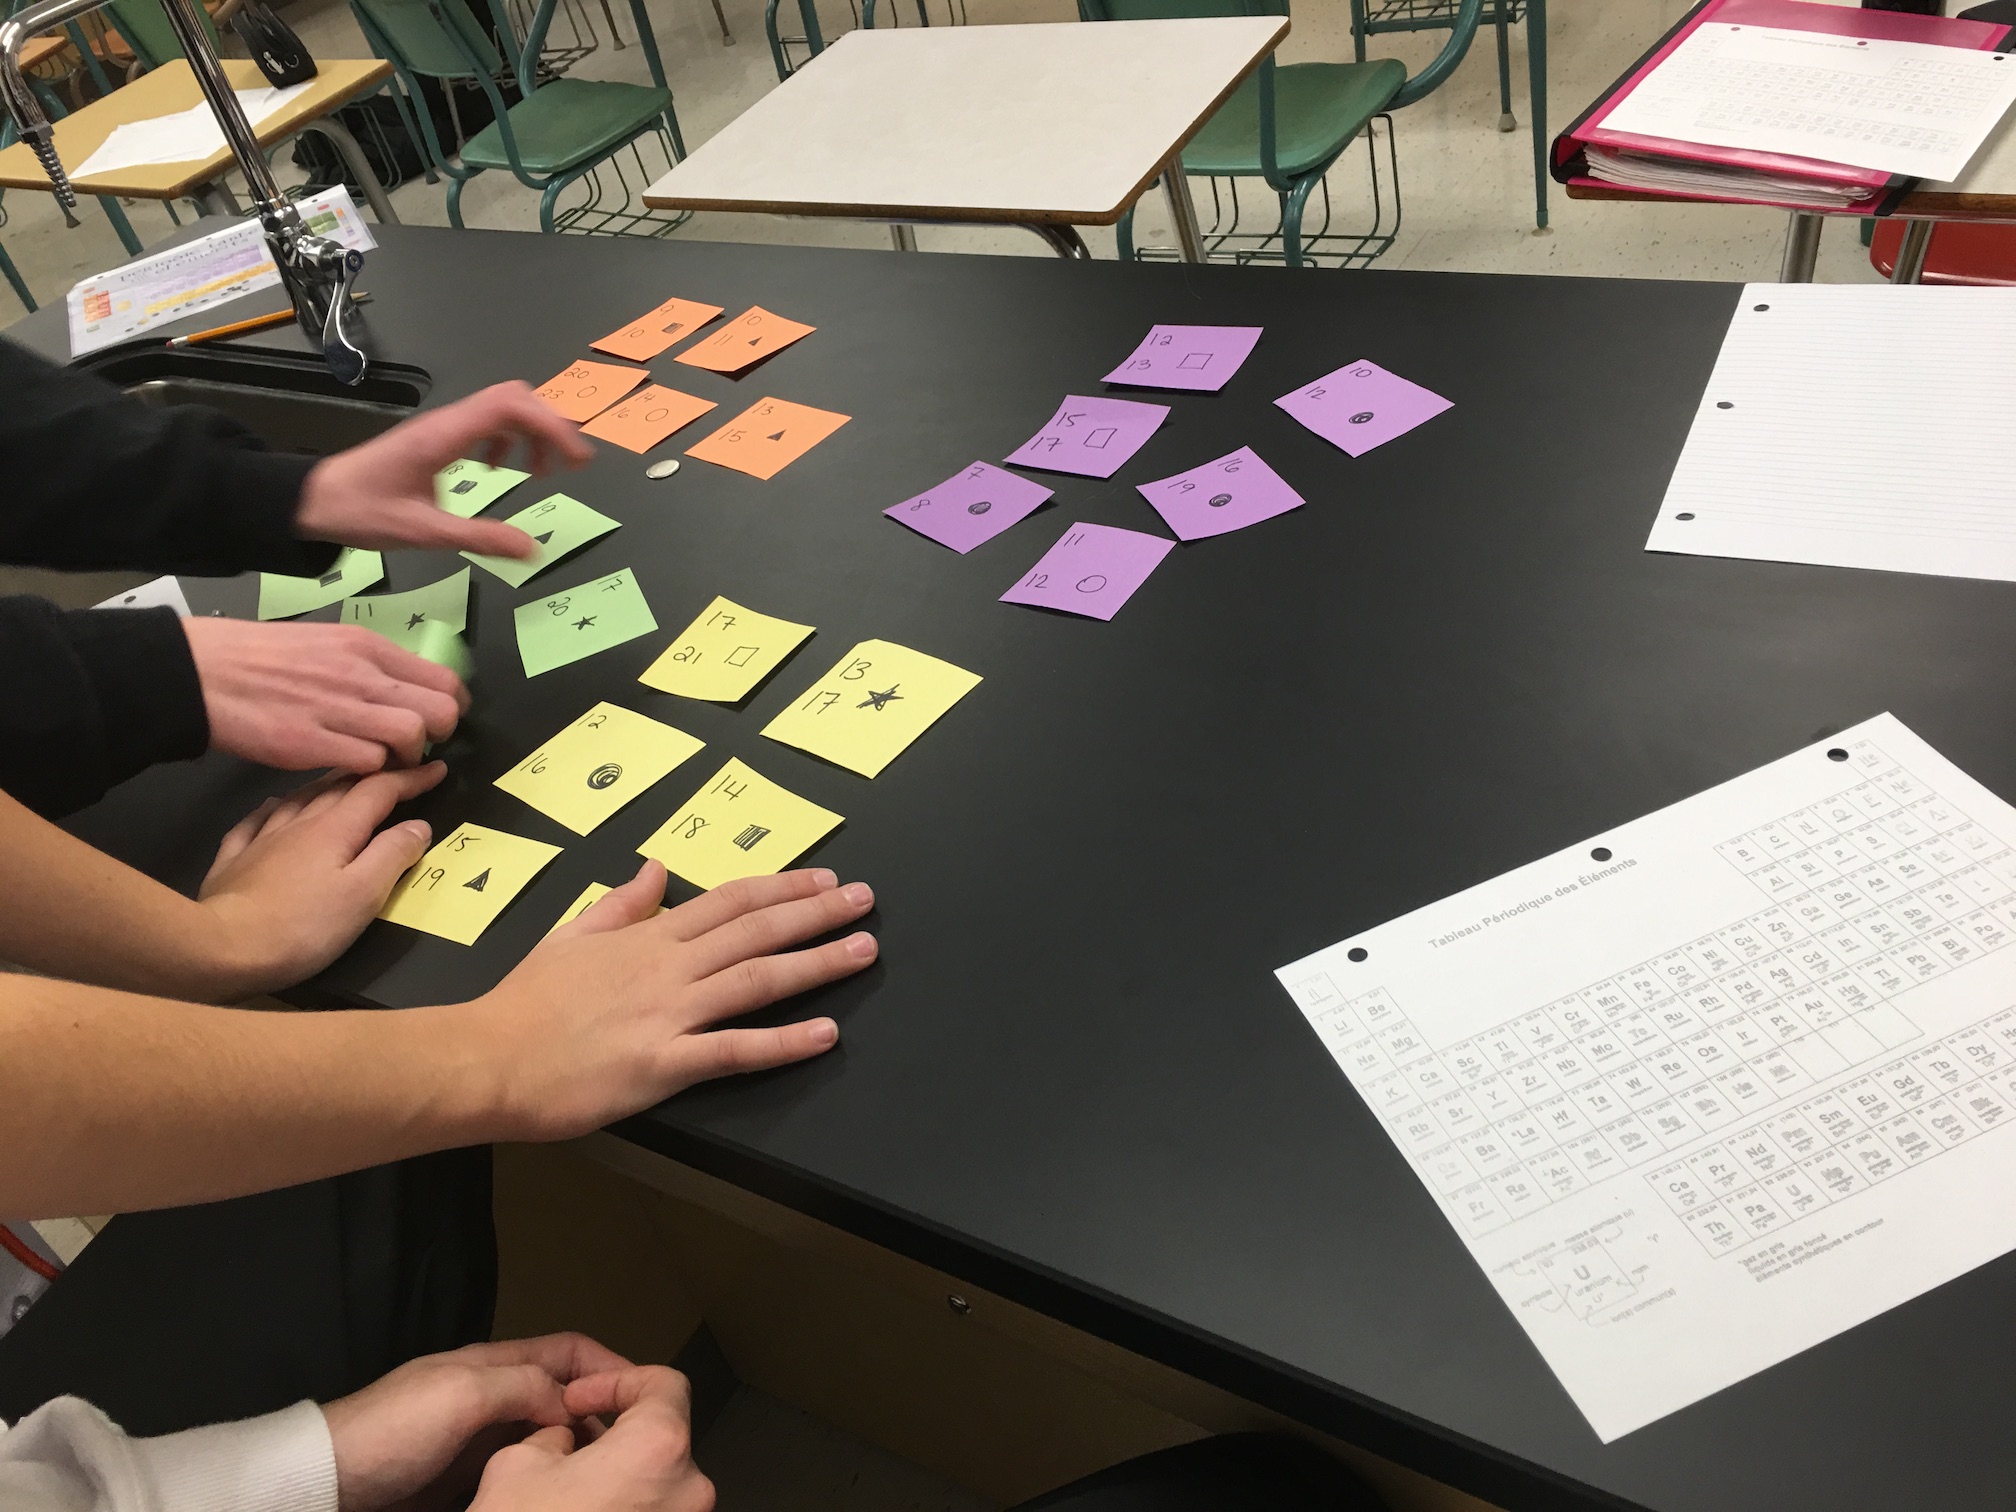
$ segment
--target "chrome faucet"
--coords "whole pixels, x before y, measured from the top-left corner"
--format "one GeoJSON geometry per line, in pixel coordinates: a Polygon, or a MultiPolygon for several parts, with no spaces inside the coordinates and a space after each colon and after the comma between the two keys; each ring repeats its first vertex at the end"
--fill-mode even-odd
{"type": "MultiPolygon", "coordinates": [[[[265,240],[292,302],[301,329],[318,344],[334,377],[351,386],[363,379],[369,362],[352,336],[354,282],[363,262],[361,253],[308,231],[295,205],[282,194],[209,39],[193,0],[161,0],[167,18],[255,201],[265,240]]],[[[77,196],[57,152],[50,122],[17,63],[20,49],[29,37],[63,24],[103,5],[107,0],[37,0],[0,24],[0,101],[47,174],[68,225],[76,227],[77,196]]]]}

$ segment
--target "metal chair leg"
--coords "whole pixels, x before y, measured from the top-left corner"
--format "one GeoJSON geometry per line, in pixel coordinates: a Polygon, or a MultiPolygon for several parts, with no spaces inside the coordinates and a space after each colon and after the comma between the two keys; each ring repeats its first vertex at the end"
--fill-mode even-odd
{"type": "Polygon", "coordinates": [[[38,305],[4,246],[0,246],[0,272],[28,312],[33,313],[38,309],[38,305]]]}
{"type": "Polygon", "coordinates": [[[1906,222],[1890,280],[1894,284],[1915,284],[1921,281],[1925,261],[1936,222],[1929,220],[1914,220],[1906,222]]]}
{"type": "Polygon", "coordinates": [[[1817,213],[1794,211],[1788,217],[1787,235],[1782,254],[1779,281],[1790,283],[1808,283],[1813,282],[1823,218],[1817,213]]]}
{"type": "Polygon", "coordinates": [[[730,30],[722,5],[722,0],[712,0],[712,4],[722,36],[722,42],[724,46],[735,46],[735,39],[730,30]]]}
{"type": "Polygon", "coordinates": [[[460,206],[461,196],[467,180],[463,178],[450,176],[445,199],[445,207],[450,226],[457,229],[465,229],[460,206]]]}
{"type": "Polygon", "coordinates": [[[1118,259],[1123,262],[1133,260],[1135,256],[1132,227],[1135,210],[1130,207],[1115,225],[1116,249],[1118,259]]]}
{"type": "Polygon", "coordinates": [[[1354,51],[1354,61],[1361,63],[1366,62],[1366,27],[1365,0],[1350,0],[1349,10],[1351,31],[1354,51]]]}
{"type": "Polygon", "coordinates": [[[1501,101],[1501,114],[1497,129],[1502,133],[1509,133],[1516,130],[1517,123],[1512,110],[1510,78],[1508,0],[1495,0],[1494,13],[1498,71],[1501,101]]]}
{"type": "Polygon", "coordinates": [[[1309,194],[1322,180],[1320,174],[1298,180],[1282,198],[1281,232],[1284,260],[1286,267],[1301,267],[1305,265],[1302,232],[1303,216],[1309,194]]]}
{"type": "Polygon", "coordinates": [[[122,208],[113,197],[97,196],[97,202],[129,255],[138,256],[143,250],[143,245],[133,229],[122,208]]]}
{"type": "Polygon", "coordinates": [[[1535,177],[1536,229],[1545,230],[1549,224],[1548,193],[1550,177],[1548,159],[1546,63],[1547,59],[1546,0],[1527,0],[1526,29],[1529,58],[1529,98],[1535,177]]]}

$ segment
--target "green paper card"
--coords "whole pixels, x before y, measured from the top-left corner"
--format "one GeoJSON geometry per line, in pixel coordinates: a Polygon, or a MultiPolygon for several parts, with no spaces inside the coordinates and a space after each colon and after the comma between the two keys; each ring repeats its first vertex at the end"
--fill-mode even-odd
{"type": "Polygon", "coordinates": [[[556,494],[509,517],[503,522],[528,532],[540,546],[534,558],[522,561],[505,557],[460,553],[467,559],[516,587],[590,542],[620,527],[620,523],[564,494],[556,494]]]}
{"type": "Polygon", "coordinates": [[[341,608],[341,622],[359,624],[378,632],[407,650],[418,650],[428,625],[439,624],[456,633],[466,628],[470,570],[466,568],[440,581],[404,592],[346,599],[341,608]]]}
{"type": "Polygon", "coordinates": [[[509,468],[493,467],[472,459],[461,459],[449,465],[435,476],[436,503],[445,511],[464,518],[472,517],[530,477],[529,473],[509,468]]]}
{"type": "Polygon", "coordinates": [[[261,573],[257,615],[261,621],[294,617],[338,602],[382,581],[384,574],[380,553],[356,548],[344,548],[328,571],[318,577],[292,577],[261,573]]]}
{"type": "Polygon", "coordinates": [[[517,638],[526,677],[533,677],[655,631],[658,626],[630,569],[623,570],[555,594],[546,599],[519,605],[514,611],[517,638]]]}

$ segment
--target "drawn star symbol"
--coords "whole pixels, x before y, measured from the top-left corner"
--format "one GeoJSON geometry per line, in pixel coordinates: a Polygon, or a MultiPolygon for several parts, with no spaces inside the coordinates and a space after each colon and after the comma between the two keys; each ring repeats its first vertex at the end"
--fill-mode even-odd
{"type": "Polygon", "coordinates": [[[574,627],[578,630],[592,626],[595,622],[595,616],[586,616],[574,622],[574,627]]]}
{"type": "Polygon", "coordinates": [[[899,700],[902,696],[895,691],[899,684],[884,692],[870,691],[866,700],[856,707],[861,708],[872,707],[878,711],[883,710],[890,701],[899,700]]]}
{"type": "Polygon", "coordinates": [[[426,617],[424,612],[410,614],[406,628],[409,630],[416,628],[419,624],[425,621],[426,617]]]}

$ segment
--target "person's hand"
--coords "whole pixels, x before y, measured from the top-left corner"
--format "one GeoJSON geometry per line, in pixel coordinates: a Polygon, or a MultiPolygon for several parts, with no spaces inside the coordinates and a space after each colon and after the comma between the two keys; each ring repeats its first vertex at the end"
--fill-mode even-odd
{"type": "Polygon", "coordinates": [[[419,762],[427,742],[446,739],[469,704],[469,695],[455,672],[430,662],[358,625],[305,624],[193,616],[182,619],[202,688],[212,747],[283,771],[331,768],[360,773],[419,762]]]}
{"type": "Polygon", "coordinates": [[[492,991],[469,1003],[435,1010],[449,1044],[487,1047],[488,1105],[497,1111],[500,1138],[547,1140],[578,1136],[659,1102],[698,1081],[795,1062],[827,1051],[838,1039],[837,1025],[826,1017],[773,1028],[716,1029],[722,1021],[864,969],[877,958],[876,939],[861,931],[802,951],[788,948],[858,920],[874,905],[870,888],[857,882],[841,887],[830,870],[806,870],[734,881],[653,917],[664,895],[667,874],[660,863],[648,860],[633,880],[611,891],[575,920],[547,937],[492,991]]]}
{"type": "Polygon", "coordinates": [[[217,978],[202,996],[230,1001],[301,981],[335,960],[378,913],[398,878],[423,855],[431,839],[430,825],[416,818],[378,831],[394,806],[433,788],[445,773],[445,764],[437,763],[360,778],[329,776],[282,798],[270,799],[227,834],[197,896],[216,934],[217,978]]]}
{"type": "Polygon", "coordinates": [[[533,1339],[476,1345],[411,1361],[357,1392],[322,1407],[334,1448],[340,1512],[382,1512],[432,1489],[465,1495],[482,1461],[469,1465],[470,1452],[487,1453],[494,1430],[519,1425],[563,1428],[581,1415],[565,1407],[565,1386],[583,1377],[603,1379],[630,1368],[629,1362],[581,1334],[559,1334],[533,1339]]]}
{"type": "Polygon", "coordinates": [[[495,385],[452,404],[408,419],[373,439],[319,462],[307,477],[294,523],[303,538],[374,549],[410,547],[529,558],[538,550],[529,534],[495,520],[460,518],[438,507],[433,476],[450,463],[465,455],[497,466],[517,440],[527,444],[530,470],[542,475],[558,464],[581,466],[594,452],[576,428],[536,398],[528,384],[516,381],[495,385]]]}
{"type": "Polygon", "coordinates": [[[573,1381],[564,1391],[565,1408],[577,1418],[614,1416],[614,1422],[582,1448],[575,1449],[575,1436],[566,1425],[543,1426],[519,1444],[499,1450],[489,1460],[469,1512],[713,1512],[714,1486],[692,1461],[690,1437],[690,1394],[686,1378],[666,1366],[633,1366],[573,1381]]]}

